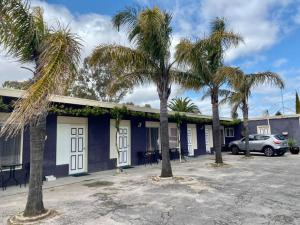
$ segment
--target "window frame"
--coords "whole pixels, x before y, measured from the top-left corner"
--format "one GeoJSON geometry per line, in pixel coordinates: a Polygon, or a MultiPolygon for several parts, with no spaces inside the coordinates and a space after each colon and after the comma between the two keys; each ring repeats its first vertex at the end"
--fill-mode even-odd
{"type": "MultiPolygon", "coordinates": [[[[19,164],[23,164],[23,138],[24,132],[24,128],[22,128],[20,132],[20,159],[19,164]]],[[[23,168],[23,165],[21,166],[19,166],[14,169],[19,170],[23,168]]],[[[0,122],[0,131],[4,123],[2,122],[0,122]]],[[[5,171],[9,171],[10,169],[8,168],[6,169],[2,169],[3,173],[5,171]]]]}
{"type": "Polygon", "coordinates": [[[174,138],[176,137],[176,145],[175,149],[176,148],[180,148],[180,139],[179,135],[180,129],[178,129],[177,125],[170,125],[169,123],[168,129],[169,137],[169,147],[171,150],[171,146],[170,142],[175,142],[175,141],[171,140],[170,139],[171,137],[174,138]],[[172,136],[171,135],[171,129],[176,129],[176,136],[172,136]]]}
{"type": "Polygon", "coordinates": [[[232,127],[225,127],[225,138],[230,138],[235,137],[234,130],[234,128],[232,127]],[[230,129],[232,131],[232,135],[230,135],[230,131],[229,133],[230,129]]]}
{"type": "Polygon", "coordinates": [[[149,131],[150,136],[148,136],[146,136],[146,151],[148,152],[157,150],[159,151],[161,150],[160,139],[160,127],[144,127],[146,128],[146,132],[147,134],[147,129],[149,129],[150,133],[149,131]],[[150,149],[148,149],[148,143],[149,139],[148,138],[150,137],[151,140],[151,134],[152,136],[151,131],[151,129],[158,129],[158,144],[157,142],[158,146],[158,149],[157,149],[152,148],[153,147],[151,144],[151,141],[150,144],[151,146],[150,145],[150,149]],[[151,148],[153,149],[154,150],[150,150],[151,148]]]}

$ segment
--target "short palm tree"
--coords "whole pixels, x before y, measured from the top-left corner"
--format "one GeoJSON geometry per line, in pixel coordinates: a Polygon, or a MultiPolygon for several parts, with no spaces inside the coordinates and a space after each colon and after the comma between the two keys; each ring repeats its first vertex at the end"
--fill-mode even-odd
{"type": "Polygon", "coordinates": [[[29,191],[24,216],[30,217],[44,213],[46,211],[43,204],[42,191],[43,161],[43,154],[46,135],[46,122],[47,110],[49,103],[49,99],[52,94],[62,94],[72,79],[76,71],[80,58],[80,45],[76,36],[70,33],[69,29],[59,26],[58,30],[49,29],[43,19],[43,12],[40,7],[30,8],[28,0],[0,0],[0,42],[10,55],[14,57],[19,61],[23,63],[31,62],[35,64],[33,79],[33,83],[26,91],[25,95],[15,103],[13,111],[1,131],[2,135],[12,136],[21,131],[25,125],[30,124],[30,170],[29,191]]]}
{"type": "Polygon", "coordinates": [[[270,72],[263,72],[251,74],[244,74],[241,70],[237,69],[235,76],[230,76],[230,84],[234,90],[225,98],[225,102],[228,102],[232,107],[232,113],[236,113],[239,108],[242,110],[243,116],[243,132],[245,137],[245,141],[246,157],[250,156],[249,145],[249,138],[248,119],[249,103],[248,101],[250,96],[253,89],[260,85],[268,84],[272,86],[275,86],[280,88],[284,88],[284,83],[282,79],[278,74],[270,72]]]}
{"type": "Polygon", "coordinates": [[[127,8],[114,16],[112,21],[114,25],[118,30],[122,27],[128,28],[128,38],[133,47],[126,47],[118,45],[100,45],[94,50],[90,58],[90,65],[95,67],[100,66],[104,66],[109,67],[112,73],[115,74],[115,79],[112,83],[110,91],[114,92],[125,85],[129,86],[128,87],[152,82],[156,85],[158,94],[160,101],[160,126],[161,138],[162,164],[161,177],[172,177],[172,171],[169,154],[168,116],[168,108],[167,104],[171,91],[171,83],[176,73],[173,69],[174,62],[170,62],[170,41],[172,30],[170,25],[171,21],[171,15],[166,12],[162,11],[156,7],[153,8],[146,8],[142,10],[137,10],[133,8],[127,8]]]}
{"type": "Polygon", "coordinates": [[[197,105],[194,104],[190,98],[186,97],[185,98],[179,97],[181,98],[173,98],[169,104],[168,105],[169,109],[172,109],[170,110],[180,112],[195,113],[201,113],[197,105]]]}
{"type": "Polygon", "coordinates": [[[217,18],[211,22],[211,31],[209,36],[194,42],[185,39],[180,41],[181,42],[177,45],[176,58],[181,65],[186,67],[188,72],[183,74],[180,78],[180,83],[184,84],[187,88],[191,88],[196,90],[207,89],[210,96],[212,106],[213,126],[213,143],[216,159],[216,163],[222,163],[221,144],[221,139],[219,113],[219,101],[220,89],[228,80],[228,76],[235,72],[234,68],[224,66],[223,59],[225,50],[232,46],[237,46],[243,39],[238,35],[228,30],[227,32],[224,19],[217,18]]]}

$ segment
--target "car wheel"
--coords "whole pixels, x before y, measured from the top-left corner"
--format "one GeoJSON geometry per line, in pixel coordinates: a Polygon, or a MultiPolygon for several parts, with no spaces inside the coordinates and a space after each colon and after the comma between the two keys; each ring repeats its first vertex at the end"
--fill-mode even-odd
{"type": "Polygon", "coordinates": [[[239,148],[236,146],[232,146],[231,149],[232,154],[234,155],[238,155],[239,153],[239,148]]]}
{"type": "Polygon", "coordinates": [[[264,152],[265,156],[270,157],[272,157],[274,154],[274,149],[272,147],[268,146],[264,148],[264,152]]]}
{"type": "Polygon", "coordinates": [[[279,152],[281,153],[277,153],[277,156],[282,156],[286,153],[284,152],[279,152]]]}

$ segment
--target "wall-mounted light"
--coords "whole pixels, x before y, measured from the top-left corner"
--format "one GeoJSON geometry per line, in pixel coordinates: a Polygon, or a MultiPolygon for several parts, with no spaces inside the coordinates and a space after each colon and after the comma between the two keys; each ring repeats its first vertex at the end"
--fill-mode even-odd
{"type": "Polygon", "coordinates": [[[138,122],[137,128],[138,126],[138,128],[142,127],[142,122],[138,122]]]}

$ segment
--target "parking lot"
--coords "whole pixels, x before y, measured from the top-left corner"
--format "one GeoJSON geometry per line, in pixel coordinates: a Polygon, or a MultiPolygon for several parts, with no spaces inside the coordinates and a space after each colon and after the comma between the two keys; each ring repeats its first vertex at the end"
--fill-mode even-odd
{"type": "MultiPolygon", "coordinates": [[[[262,155],[256,155],[247,160],[241,155],[224,154],[225,167],[215,167],[213,163],[213,156],[203,156],[191,159],[184,163],[172,162],[174,179],[159,179],[160,165],[142,166],[126,169],[124,173],[115,175],[115,171],[105,171],[82,177],[69,177],[50,182],[45,182],[44,189],[44,203],[47,209],[55,209],[59,213],[54,217],[40,224],[90,224],[119,225],[123,224],[146,225],[174,224],[183,225],[256,225],[260,224],[269,225],[300,225],[300,155],[293,155],[287,154],[282,157],[266,157],[262,155]]],[[[5,191],[0,191],[0,222],[5,224],[8,217],[24,209],[27,188],[10,187],[5,191]]]]}

